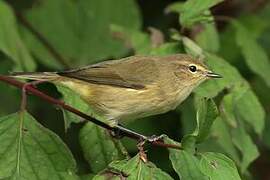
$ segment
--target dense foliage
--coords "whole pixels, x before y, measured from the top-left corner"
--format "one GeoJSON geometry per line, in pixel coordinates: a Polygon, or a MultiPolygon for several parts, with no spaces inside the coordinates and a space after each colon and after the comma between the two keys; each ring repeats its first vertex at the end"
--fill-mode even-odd
{"type": "MultiPolygon", "coordinates": [[[[188,53],[203,60],[215,72],[220,74],[224,77],[217,81],[208,81],[201,85],[185,102],[172,112],[131,122],[125,126],[147,135],[166,134],[165,142],[171,144],[181,144],[182,150],[159,148],[146,145],[147,163],[141,156],[133,140],[126,138],[119,140],[115,139],[105,130],[91,123],[82,123],[78,116],[48,104],[33,96],[28,97],[27,110],[20,109],[21,91],[0,82],[0,96],[1,100],[0,113],[0,179],[110,179],[139,179],[228,180],[269,178],[269,172],[264,170],[270,163],[269,155],[270,141],[269,133],[270,75],[269,47],[270,43],[270,4],[265,1],[250,1],[238,0],[234,1],[212,0],[163,1],[107,0],[34,0],[27,2],[1,0],[0,5],[0,74],[7,74],[13,71],[54,71],[78,67],[108,59],[115,59],[135,54],[154,55],[161,55],[180,53],[188,53]]],[[[43,91],[88,114],[92,114],[91,110],[77,94],[64,87],[47,83],[37,86],[43,91]]]]}

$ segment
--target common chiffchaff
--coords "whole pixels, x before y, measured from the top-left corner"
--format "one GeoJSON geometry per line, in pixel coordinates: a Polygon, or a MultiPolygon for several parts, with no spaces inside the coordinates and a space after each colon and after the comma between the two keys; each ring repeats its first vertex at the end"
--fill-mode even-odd
{"type": "Polygon", "coordinates": [[[15,73],[14,76],[17,77],[35,80],[48,81],[61,84],[69,88],[77,93],[88,103],[95,113],[107,119],[110,125],[114,126],[119,122],[131,119],[136,119],[152,115],[163,113],[176,108],[191,93],[194,88],[207,79],[212,78],[219,78],[221,76],[212,72],[200,61],[186,54],[178,54],[161,57],[157,56],[133,56],[117,60],[107,61],[77,69],[60,72],[21,73],[15,73]]]}

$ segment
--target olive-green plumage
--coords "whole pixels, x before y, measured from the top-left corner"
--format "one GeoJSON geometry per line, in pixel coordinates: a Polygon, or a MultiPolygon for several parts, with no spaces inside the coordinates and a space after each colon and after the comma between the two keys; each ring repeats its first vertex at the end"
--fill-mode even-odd
{"type": "Polygon", "coordinates": [[[50,81],[55,83],[59,83],[68,87],[80,95],[93,109],[95,113],[106,118],[113,127],[117,122],[132,119],[136,119],[152,115],[163,113],[173,109],[183,101],[192,91],[198,85],[205,80],[211,77],[221,77],[213,73],[200,61],[186,54],[177,54],[166,56],[133,56],[118,60],[107,61],[77,69],[60,72],[22,73],[15,73],[13,76],[23,78],[50,81]]]}

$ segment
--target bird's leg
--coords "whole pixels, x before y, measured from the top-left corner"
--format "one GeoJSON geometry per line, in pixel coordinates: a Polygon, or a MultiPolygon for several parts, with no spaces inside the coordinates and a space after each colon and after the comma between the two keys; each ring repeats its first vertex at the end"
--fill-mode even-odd
{"type": "Polygon", "coordinates": [[[113,130],[114,133],[119,137],[121,137],[126,136],[135,138],[139,139],[140,142],[145,142],[143,143],[147,142],[152,143],[157,141],[161,141],[165,136],[166,135],[155,136],[157,135],[150,136],[146,136],[131,130],[124,127],[120,125],[116,125],[113,130]]]}
{"type": "MultiPolygon", "coordinates": [[[[124,132],[117,127],[113,127],[112,130],[109,130],[110,135],[115,138],[118,139],[122,139],[125,135],[124,134],[126,133],[122,133],[124,132]]],[[[120,124],[117,126],[121,126],[122,127],[120,124]]]]}
{"type": "Polygon", "coordinates": [[[148,139],[147,138],[147,137],[143,135],[131,130],[124,127],[120,125],[116,125],[115,127],[114,125],[113,132],[119,137],[123,137],[125,136],[135,138],[140,140],[140,141],[148,139]]]}
{"type": "Polygon", "coordinates": [[[164,137],[165,139],[166,135],[164,134],[162,134],[158,136],[157,135],[153,135],[149,137],[146,138],[148,138],[147,141],[151,142],[162,141],[164,137]]]}
{"type": "Polygon", "coordinates": [[[137,146],[137,147],[139,151],[139,156],[142,161],[146,163],[148,161],[146,151],[145,153],[144,147],[145,141],[142,141],[138,143],[137,146]]]}

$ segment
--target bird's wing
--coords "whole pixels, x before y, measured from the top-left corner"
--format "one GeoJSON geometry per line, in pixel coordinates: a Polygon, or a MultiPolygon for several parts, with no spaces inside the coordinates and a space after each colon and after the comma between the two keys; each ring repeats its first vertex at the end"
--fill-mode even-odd
{"type": "Polygon", "coordinates": [[[61,72],[57,74],[63,76],[77,79],[91,83],[96,84],[108,85],[127,88],[137,89],[141,89],[145,88],[145,85],[150,83],[154,81],[154,78],[157,78],[158,75],[155,62],[153,58],[142,56],[135,56],[127,58],[118,60],[107,61],[82,68],[61,72]]]}

